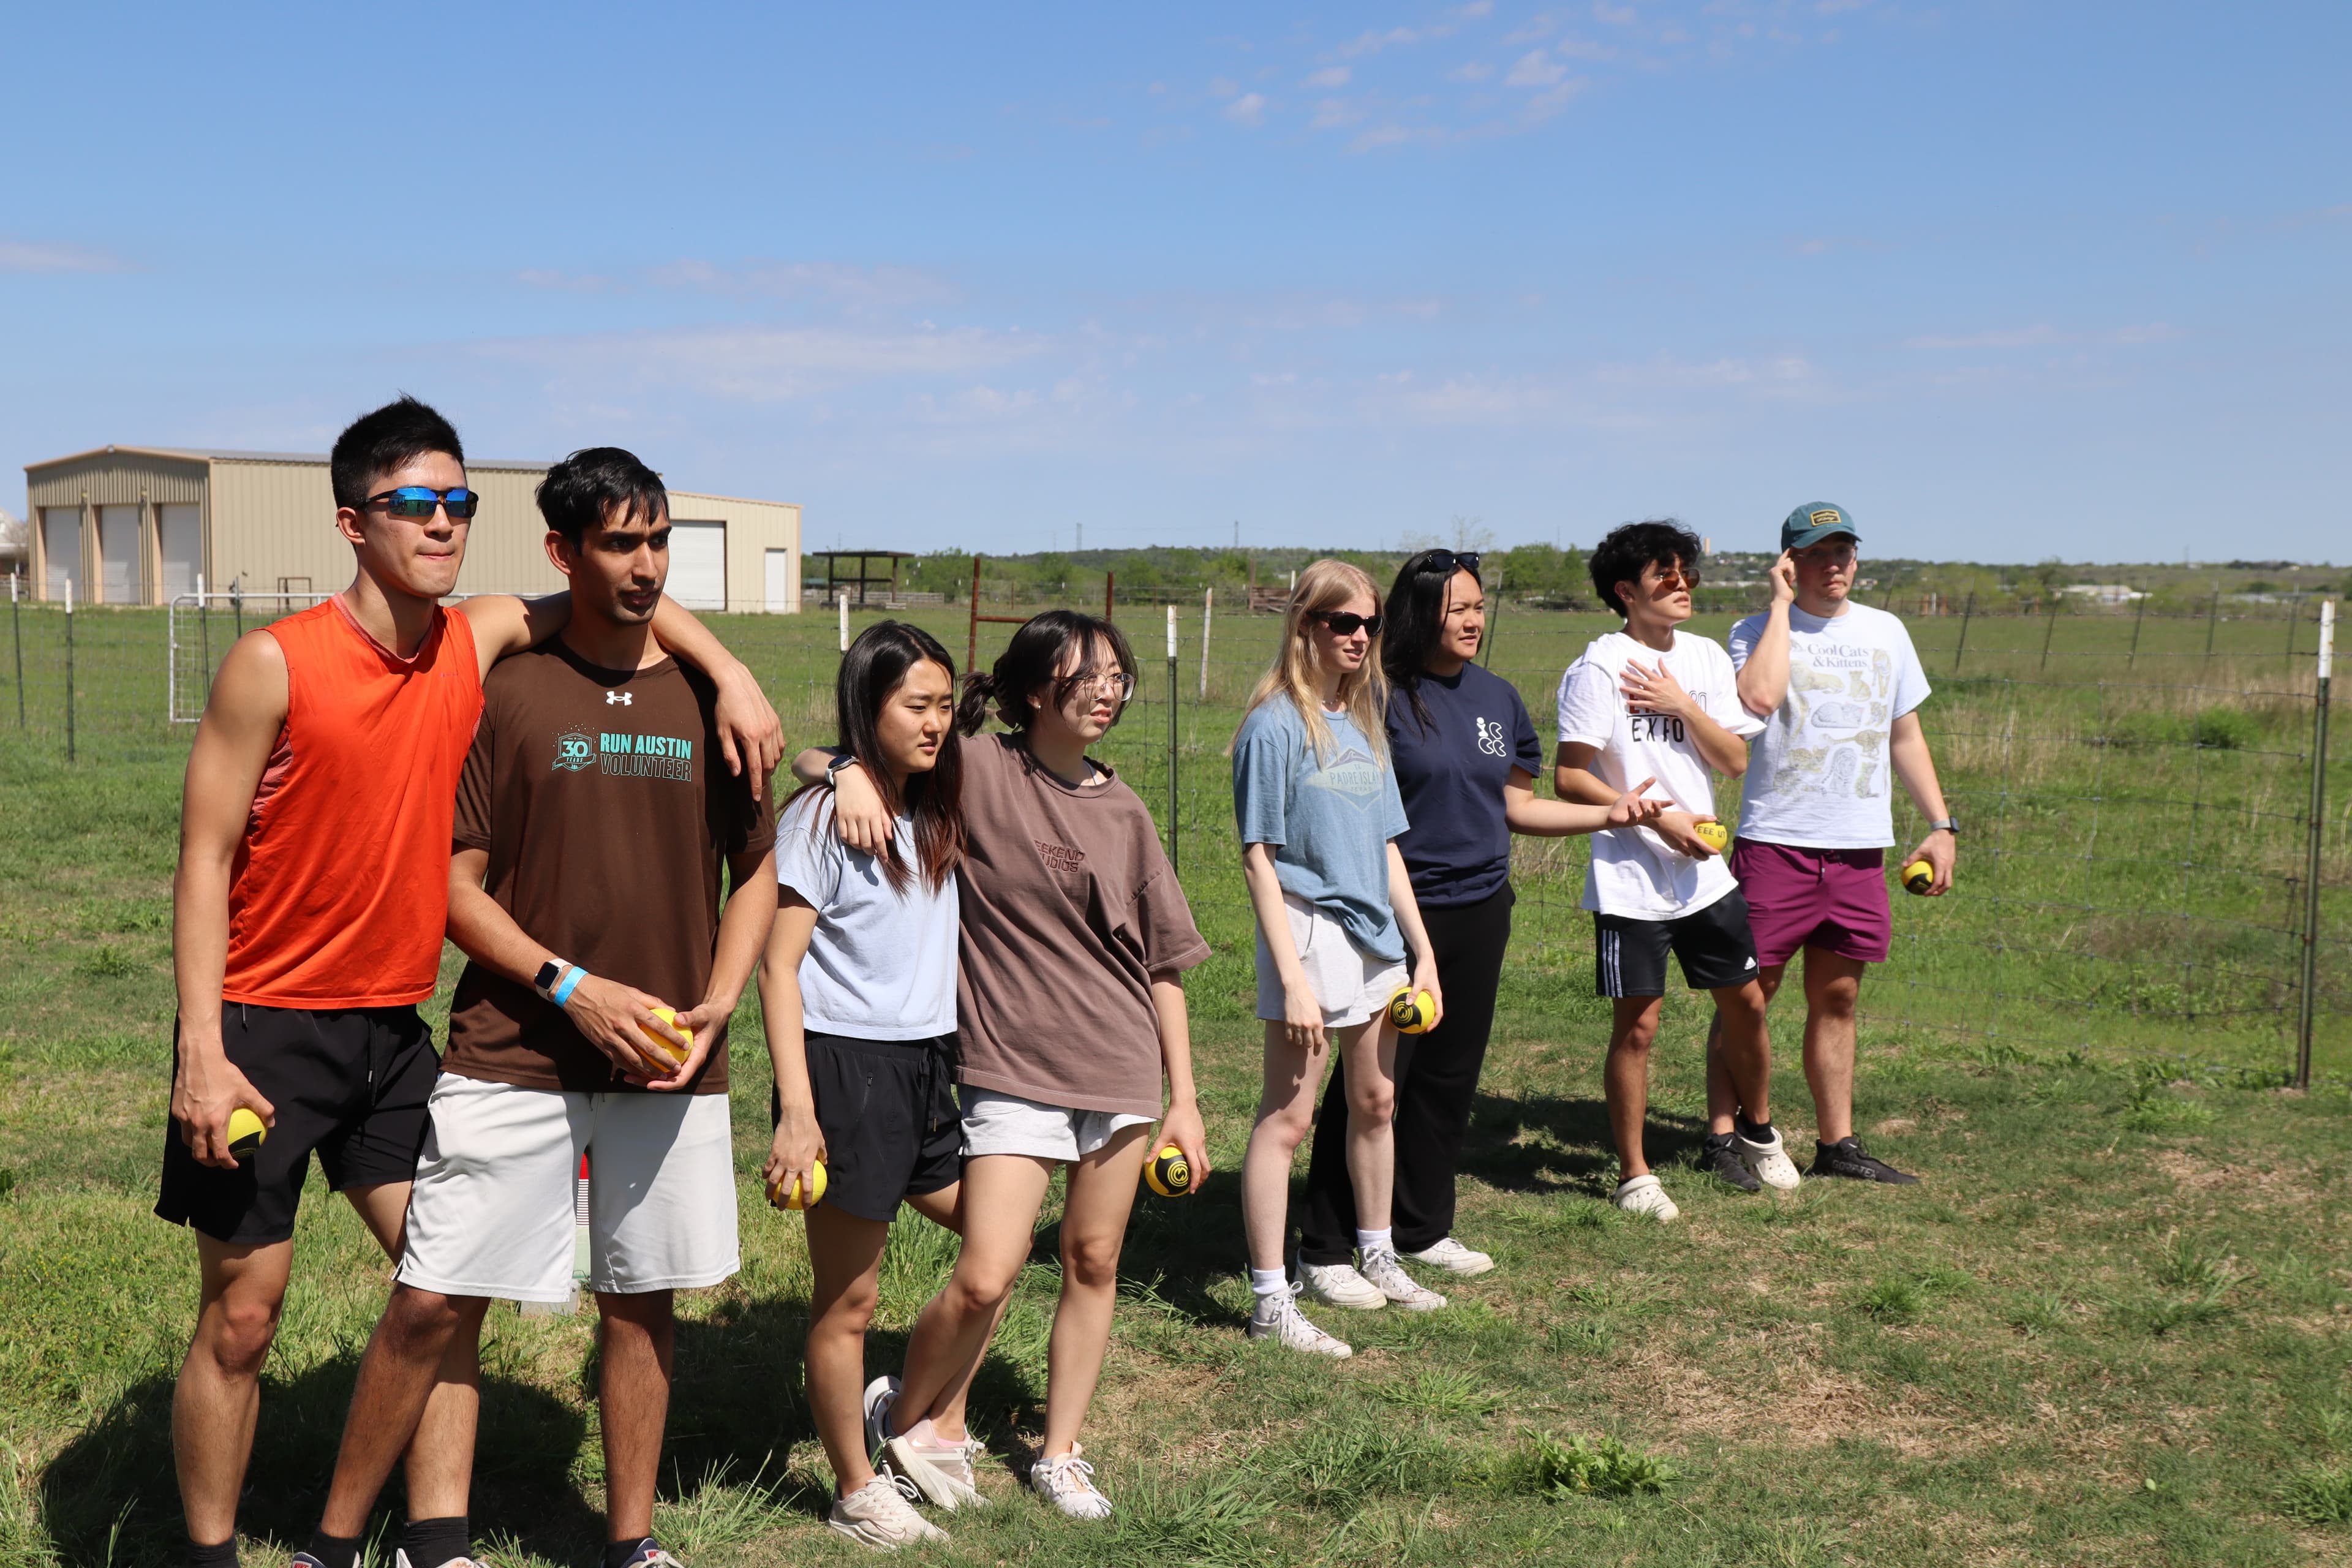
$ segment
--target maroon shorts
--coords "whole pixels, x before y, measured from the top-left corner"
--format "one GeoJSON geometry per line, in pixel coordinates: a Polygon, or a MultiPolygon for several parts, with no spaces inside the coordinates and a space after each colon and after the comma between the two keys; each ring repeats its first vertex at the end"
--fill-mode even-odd
{"type": "Polygon", "coordinates": [[[1786,964],[1801,949],[1811,945],[1862,963],[1881,963],[1887,957],[1891,938],[1891,907],[1885,875],[1885,850],[1801,847],[1741,838],[1731,848],[1727,864],[1746,898],[1758,963],[1766,968],[1786,964]]]}

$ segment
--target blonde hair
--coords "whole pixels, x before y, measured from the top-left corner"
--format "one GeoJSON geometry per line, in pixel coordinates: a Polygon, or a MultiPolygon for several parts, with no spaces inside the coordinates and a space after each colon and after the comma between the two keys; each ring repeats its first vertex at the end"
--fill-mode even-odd
{"type": "MultiPolygon", "coordinates": [[[[1318,668],[1308,623],[1313,616],[1336,611],[1360,595],[1380,614],[1381,599],[1373,580],[1359,567],[1333,558],[1318,559],[1300,571],[1284,616],[1279,647],[1266,672],[1258,679],[1244,713],[1244,722],[1261,705],[1278,696],[1287,697],[1301,716],[1308,742],[1319,763],[1328,764],[1337,745],[1324,716],[1321,671],[1318,668]]],[[[1360,668],[1341,676],[1335,695],[1371,748],[1377,761],[1385,768],[1389,752],[1384,719],[1390,688],[1382,668],[1380,633],[1374,632],[1360,668]]]]}

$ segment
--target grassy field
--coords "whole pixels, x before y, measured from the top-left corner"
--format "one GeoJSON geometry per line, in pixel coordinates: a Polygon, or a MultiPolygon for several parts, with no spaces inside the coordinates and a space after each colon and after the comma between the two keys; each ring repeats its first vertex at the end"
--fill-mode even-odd
{"type": "MultiPolygon", "coordinates": [[[[1199,1198],[1143,1205],[1124,1261],[1129,1298],[1087,1445],[1121,1513],[1108,1531],[1049,1518],[991,1464],[997,1509],[953,1526],[950,1560],[996,1563],[2257,1563],[2352,1561],[2352,1269],[2341,1204],[2352,1137],[2341,978],[2328,978],[2315,1092],[2283,1093],[2311,664],[2284,657],[2279,624],[2226,625],[2209,660],[2202,625],[2149,623],[2135,656],[2117,620],[2060,620],[2042,671],[2040,623],[1927,622],[1917,632],[1940,693],[1927,713],[1970,839],[1960,895],[1897,903],[1904,946],[1874,984],[1859,1115],[1865,1134],[1928,1179],[1904,1191],[1807,1188],[1783,1200],[1715,1190],[1686,1166],[1699,1130],[1698,1008],[1671,997],[1660,1047],[1652,1144],[1686,1219],[1668,1229],[1624,1222],[1602,1202],[1612,1173],[1596,1080],[1603,1031],[1575,903],[1581,845],[1528,859],[1498,1042],[1473,1131],[1460,1234],[1504,1263],[1436,1315],[1322,1313],[1360,1352],[1345,1366],[1307,1365],[1245,1342],[1236,1171],[1256,1078],[1245,908],[1237,897],[1221,749],[1269,623],[1221,623],[1205,702],[1188,627],[1175,796],[1184,876],[1217,953],[1193,984],[1212,1141],[1223,1169],[1199,1198]]],[[[168,884],[184,745],[163,724],[155,617],[88,616],[78,764],[64,763],[45,643],[28,640],[26,738],[0,741],[0,1563],[160,1563],[177,1541],[166,1407],[195,1298],[191,1246],[148,1214],[169,1078],[168,884]]],[[[851,1561],[818,1521],[827,1482],[802,1400],[799,1360],[808,1277],[798,1222],[764,1208],[750,1174],[764,1139],[764,1058],[754,1011],[737,1034],[744,1273],[687,1301],[661,1529],[697,1564],[851,1561]]],[[[586,1562],[600,1489],[586,1321],[494,1315],[475,1521],[501,1563],[586,1562]]],[[[278,1563],[314,1523],[358,1354],[382,1301],[385,1269],[349,1213],[313,1189],[245,1513],[251,1562],[278,1563]]],[[[1023,1464],[1038,1432],[1055,1237],[1049,1226],[977,1393],[975,1420],[998,1460],[1023,1464]]],[[[721,627],[773,686],[797,742],[819,738],[829,709],[829,619],[727,619],[721,627]]],[[[953,1255],[946,1237],[909,1221],[892,1249],[874,1358],[886,1365],[953,1255]]],[[[1496,654],[1545,724],[1550,683],[1597,623],[1507,616],[1496,654]]],[[[1166,666],[1148,657],[1146,689],[1109,752],[1166,818],[1166,666]]],[[[2338,725],[2324,950],[2330,977],[2345,973],[2344,749],[2338,725]]],[[[1783,1073],[1780,1120],[1800,1142],[1810,1131],[1801,1082],[1783,1073]]]]}

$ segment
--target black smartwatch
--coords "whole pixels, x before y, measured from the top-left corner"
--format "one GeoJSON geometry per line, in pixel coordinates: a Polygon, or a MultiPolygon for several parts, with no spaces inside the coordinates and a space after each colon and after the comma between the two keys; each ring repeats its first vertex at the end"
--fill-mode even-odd
{"type": "Polygon", "coordinates": [[[1931,831],[1939,830],[1948,832],[1958,837],[1960,830],[1957,818],[1949,816],[1931,821],[1928,825],[1931,831]]]}
{"type": "Polygon", "coordinates": [[[859,760],[854,752],[844,751],[834,756],[828,763],[825,769],[827,783],[833,783],[840,773],[850,766],[858,765],[859,760]]]}

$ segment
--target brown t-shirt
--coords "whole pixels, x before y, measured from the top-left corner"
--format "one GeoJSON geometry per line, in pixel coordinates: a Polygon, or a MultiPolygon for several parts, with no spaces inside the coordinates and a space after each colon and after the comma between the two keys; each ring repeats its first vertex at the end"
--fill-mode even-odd
{"type": "Polygon", "coordinates": [[[1157,1116],[1160,1110],[1161,1058],[1150,976],[1195,966],[1209,955],[1144,804],[1119,780],[1083,786],[1067,784],[1036,763],[1014,736],[974,736],[961,744],[968,849],[961,870],[959,1013],[962,1081],[1065,1108],[1157,1116]]]}
{"type": "MultiPolygon", "coordinates": [[[[710,977],[727,858],[763,855],[773,841],[772,821],[747,775],[731,774],[718,749],[712,686],[670,659],[634,671],[598,669],[557,639],[498,664],[485,682],[483,716],[459,779],[453,837],[459,847],[488,851],[485,889],[527,934],[592,974],[636,987],[682,1013],[700,1003],[710,977]]],[[[469,963],[455,988],[445,1071],[530,1088],[614,1093],[635,1089],[558,1009],[530,987],[469,963]]],[[[728,1081],[724,1026],[689,1091],[724,1094],[728,1081]]]]}

